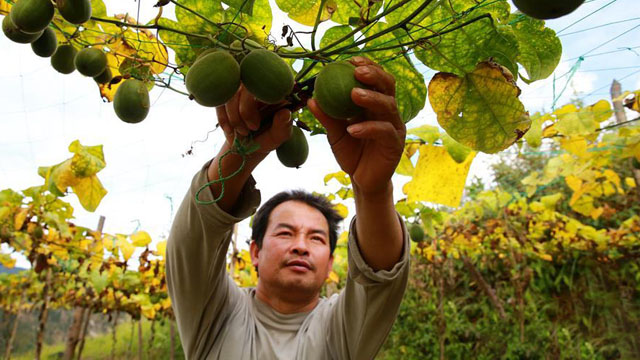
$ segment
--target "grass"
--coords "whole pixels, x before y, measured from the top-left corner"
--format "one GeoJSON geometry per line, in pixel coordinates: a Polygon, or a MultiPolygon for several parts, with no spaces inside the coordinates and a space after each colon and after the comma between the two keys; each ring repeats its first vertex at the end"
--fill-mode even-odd
{"type": "MultiPolygon", "coordinates": [[[[153,345],[149,349],[149,339],[151,335],[151,322],[145,319],[142,323],[143,345],[143,359],[169,359],[170,349],[170,331],[168,321],[164,325],[160,322],[156,322],[155,326],[155,333],[153,345]]],[[[115,359],[137,359],[138,351],[138,326],[137,321],[134,325],[134,330],[132,335],[132,324],[130,320],[118,324],[116,331],[115,359]]],[[[112,343],[112,334],[109,332],[86,338],[82,355],[82,359],[87,360],[111,359],[112,343]]],[[[58,343],[56,344],[45,344],[42,354],[41,359],[61,359],[65,348],[65,343],[58,343]]],[[[176,325],[174,326],[175,332],[175,359],[184,359],[184,355],[180,343],[176,325]]],[[[18,360],[29,360],[34,358],[34,352],[30,351],[22,354],[15,354],[12,358],[18,360]]]]}

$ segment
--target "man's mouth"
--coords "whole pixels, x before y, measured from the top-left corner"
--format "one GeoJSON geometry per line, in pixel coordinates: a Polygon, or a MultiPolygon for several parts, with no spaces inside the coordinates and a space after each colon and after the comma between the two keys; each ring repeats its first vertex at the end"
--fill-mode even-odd
{"type": "Polygon", "coordinates": [[[286,263],[286,267],[287,267],[297,272],[306,272],[312,270],[310,263],[304,260],[297,259],[295,260],[291,260],[286,263]]]}

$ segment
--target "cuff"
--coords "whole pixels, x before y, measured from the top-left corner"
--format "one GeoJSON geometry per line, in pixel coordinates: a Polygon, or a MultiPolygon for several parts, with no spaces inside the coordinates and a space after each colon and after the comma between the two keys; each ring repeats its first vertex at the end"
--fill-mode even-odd
{"type": "Polygon", "coordinates": [[[356,216],[354,216],[350,224],[349,237],[348,243],[349,275],[358,283],[364,285],[372,285],[384,283],[395,280],[401,274],[408,270],[409,264],[409,258],[410,246],[408,233],[404,222],[398,213],[402,229],[403,235],[403,251],[401,257],[391,270],[381,270],[375,271],[367,264],[363,257],[358,245],[356,227],[356,216]]]}
{"type": "MultiPolygon", "coordinates": [[[[233,214],[225,211],[220,208],[217,203],[207,205],[195,203],[195,195],[199,189],[206,185],[209,181],[208,176],[208,168],[212,160],[208,160],[203,166],[199,172],[193,178],[190,190],[191,200],[194,206],[196,206],[202,214],[210,218],[214,218],[221,225],[232,225],[241,221],[255,213],[261,201],[261,196],[260,191],[255,188],[256,183],[254,177],[250,176],[240,193],[237,200],[233,214]]],[[[198,197],[202,201],[213,201],[214,197],[210,187],[201,191],[198,197]]]]}

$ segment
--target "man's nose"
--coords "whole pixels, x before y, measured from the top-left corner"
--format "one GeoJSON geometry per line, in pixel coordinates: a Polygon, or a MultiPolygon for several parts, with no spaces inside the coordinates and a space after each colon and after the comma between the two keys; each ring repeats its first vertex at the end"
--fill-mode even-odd
{"type": "Polygon", "coordinates": [[[292,246],[292,252],[298,255],[307,255],[309,254],[307,246],[307,242],[305,237],[304,234],[298,234],[298,235],[294,237],[294,243],[292,246]]]}

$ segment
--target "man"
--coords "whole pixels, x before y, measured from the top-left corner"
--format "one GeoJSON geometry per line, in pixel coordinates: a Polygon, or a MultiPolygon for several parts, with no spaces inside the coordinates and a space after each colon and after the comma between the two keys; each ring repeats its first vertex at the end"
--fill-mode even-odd
{"type": "MultiPolygon", "coordinates": [[[[353,89],[352,100],[365,109],[365,116],[356,125],[330,118],[321,111],[314,99],[308,102],[308,107],[325,128],[334,156],[341,167],[352,179],[357,214],[351,223],[348,247],[349,255],[349,273],[345,288],[327,300],[318,296],[331,269],[338,217],[326,201],[301,192],[280,193],[266,203],[254,217],[251,257],[259,275],[256,289],[240,289],[226,273],[226,256],[234,224],[253,214],[261,200],[250,172],[271,152],[290,136],[291,127],[290,112],[285,109],[276,113],[271,128],[253,139],[261,148],[248,156],[241,172],[225,182],[223,197],[213,205],[198,205],[195,201],[195,193],[211,180],[231,174],[241,167],[241,156],[234,154],[226,156],[219,166],[219,157],[230,149],[236,135],[245,136],[252,130],[258,129],[261,117],[256,99],[242,88],[226,105],[217,108],[218,120],[227,140],[216,158],[206,164],[196,176],[176,215],[167,246],[167,282],[185,354],[190,359],[373,359],[394,323],[407,282],[409,245],[406,230],[394,207],[391,178],[402,154],[406,130],[399,116],[395,100],[395,79],[378,65],[366,58],[356,57],[350,60],[356,67],[355,77],[373,90],[353,89]]],[[[217,199],[222,193],[221,183],[213,183],[198,195],[201,200],[217,199]]]]}

